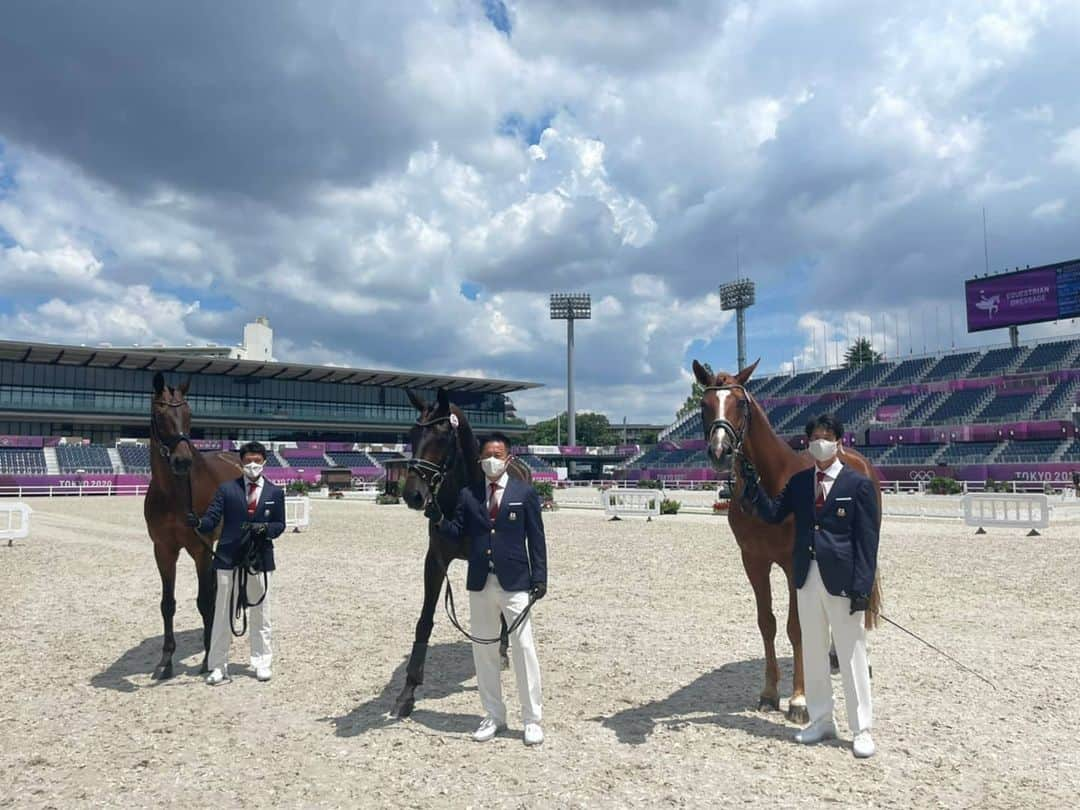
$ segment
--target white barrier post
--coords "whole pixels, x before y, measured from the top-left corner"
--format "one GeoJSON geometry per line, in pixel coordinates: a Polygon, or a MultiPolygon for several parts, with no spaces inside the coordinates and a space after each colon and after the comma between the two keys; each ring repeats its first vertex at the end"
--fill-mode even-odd
{"type": "Polygon", "coordinates": [[[285,502],[286,520],[286,524],[292,526],[294,532],[299,532],[303,528],[307,528],[310,524],[310,499],[304,495],[299,497],[286,497],[285,502]]]}
{"type": "Polygon", "coordinates": [[[1009,494],[970,494],[963,497],[964,518],[966,525],[978,527],[975,534],[985,534],[985,527],[1029,528],[1028,536],[1040,536],[1038,529],[1046,529],[1049,525],[1049,510],[1048,499],[1045,494],[1021,494],[1016,492],[1009,494]]]}
{"type": "Polygon", "coordinates": [[[15,539],[23,539],[28,537],[32,510],[29,506],[23,503],[16,503],[12,504],[0,504],[0,539],[8,539],[7,546],[11,547],[15,539]]]}
{"type": "Polygon", "coordinates": [[[610,520],[620,520],[624,516],[644,516],[651,521],[652,517],[660,515],[660,502],[663,496],[662,492],[655,490],[638,490],[611,489],[601,492],[601,502],[610,520]]]}

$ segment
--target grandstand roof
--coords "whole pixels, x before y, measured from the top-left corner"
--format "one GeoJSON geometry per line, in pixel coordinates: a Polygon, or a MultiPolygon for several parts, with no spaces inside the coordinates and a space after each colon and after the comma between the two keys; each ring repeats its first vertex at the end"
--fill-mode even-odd
{"type": "Polygon", "coordinates": [[[539,387],[539,383],[520,381],[427,374],[417,372],[352,368],[294,363],[231,359],[226,357],[180,355],[173,351],[157,351],[152,348],[107,348],[0,340],[0,360],[81,366],[149,370],[187,374],[216,374],[241,378],[267,378],[296,381],[385,386],[401,388],[444,388],[450,391],[464,391],[484,393],[505,393],[539,387]]]}

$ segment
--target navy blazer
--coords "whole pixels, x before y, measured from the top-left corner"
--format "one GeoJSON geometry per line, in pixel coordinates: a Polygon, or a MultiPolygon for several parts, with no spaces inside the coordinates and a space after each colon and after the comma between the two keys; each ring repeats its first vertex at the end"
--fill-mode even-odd
{"type": "Polygon", "coordinates": [[[539,497],[532,485],[510,477],[502,494],[498,515],[493,525],[487,510],[487,480],[482,487],[466,487],[459,492],[454,518],[441,520],[437,530],[453,542],[460,543],[462,539],[469,539],[467,589],[474,591],[483,590],[492,565],[501,587],[507,591],[528,591],[534,584],[547,583],[546,544],[539,497]]]}
{"type": "Polygon", "coordinates": [[[262,491],[254,516],[248,517],[247,484],[244,476],[221,484],[205,514],[199,522],[198,531],[203,534],[211,532],[223,518],[224,523],[215,554],[214,566],[217,570],[234,568],[242,537],[241,525],[246,522],[267,524],[267,542],[263,543],[261,567],[265,572],[275,570],[272,540],[285,531],[285,492],[281,487],[264,478],[262,491]]]}
{"type": "Polygon", "coordinates": [[[877,495],[872,480],[845,465],[831,486],[824,505],[820,512],[815,508],[816,490],[816,466],[794,474],[778,497],[773,499],[759,489],[754,504],[759,517],[770,523],[781,523],[791,514],[795,516],[794,575],[797,589],[805,584],[813,551],[823,583],[830,594],[838,596],[870,595],[875,576],[880,526],[877,495]]]}

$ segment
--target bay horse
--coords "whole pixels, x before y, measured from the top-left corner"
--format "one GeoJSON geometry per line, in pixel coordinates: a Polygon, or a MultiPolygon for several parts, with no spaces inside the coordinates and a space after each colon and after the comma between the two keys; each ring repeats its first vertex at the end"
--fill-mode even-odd
{"type": "MultiPolygon", "coordinates": [[[[450,403],[447,391],[439,388],[436,403],[426,403],[410,390],[406,393],[419,415],[410,432],[413,457],[401,495],[409,509],[424,510],[432,497],[436,499],[445,515],[453,516],[460,490],[468,486],[482,486],[484,477],[479,464],[480,445],[463,411],[457,406],[450,403]]],[[[436,530],[436,521],[428,520],[428,544],[424,567],[424,598],[406,671],[406,683],[395,701],[391,714],[400,718],[407,717],[415,708],[415,689],[424,681],[424,665],[439,595],[452,559],[468,559],[468,540],[455,544],[436,530]]],[[[531,471],[522,461],[511,459],[507,471],[512,476],[531,483],[531,471]]],[[[508,635],[504,618],[499,641],[504,670],[507,666],[508,635]]]]}
{"type": "Polygon", "coordinates": [[[212,569],[212,544],[220,533],[220,527],[215,529],[212,540],[202,540],[185,522],[186,512],[193,510],[200,515],[206,511],[219,485],[240,475],[242,471],[238,457],[231,453],[204,454],[195,448],[190,437],[191,410],[186,400],[190,379],[176,388],[167,386],[161,372],[154,376],[150,423],[150,456],[151,478],[144,502],[144,515],[162,585],[160,608],[164,626],[162,657],[153,674],[153,679],[168,679],[174,675],[172,658],[176,648],[173,624],[176,609],[175,594],[176,569],[180,550],[185,549],[194,561],[198,580],[197,606],[203,621],[204,658],[199,672],[206,673],[215,598],[215,580],[212,569]]]}
{"type": "MultiPolygon", "coordinates": [[[[756,473],[762,490],[771,497],[777,497],[792,475],[815,464],[808,453],[796,451],[773,430],[763,409],[746,388],[759,360],[734,375],[724,372],[713,375],[695,360],[692,365],[695,377],[705,390],[700,404],[709,458],[718,469],[731,456],[733,481],[728,520],[740,549],[743,566],[754,592],[758,625],[765,647],[765,685],[760,694],[758,708],[780,710],[779,671],[775,649],[776,619],[772,611],[771,568],[775,564],[783,570],[787,579],[789,594],[787,633],[793,649],[793,689],[787,713],[788,720],[804,725],[810,722],[805,699],[801,635],[793,570],[794,518],[790,517],[780,525],[771,525],[758,518],[743,502],[745,476],[756,473]]],[[[841,462],[870,478],[877,488],[879,524],[881,512],[880,479],[872,464],[854,449],[841,445],[841,462]]],[[[875,628],[881,603],[881,587],[876,573],[865,621],[867,629],[875,628]]]]}

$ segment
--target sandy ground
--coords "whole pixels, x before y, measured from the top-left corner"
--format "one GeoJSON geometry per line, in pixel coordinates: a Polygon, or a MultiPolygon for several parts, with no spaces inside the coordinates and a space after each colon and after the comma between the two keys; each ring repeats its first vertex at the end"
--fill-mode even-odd
{"type": "MultiPolygon", "coordinates": [[[[178,589],[178,675],[166,683],[149,678],[161,646],[158,579],[137,498],[35,500],[31,537],[0,555],[0,807],[154,806],[654,807],[658,806],[1065,807],[1080,795],[1080,709],[1072,693],[1080,663],[1076,578],[1080,557],[1077,529],[1064,526],[1033,539],[999,529],[979,538],[958,523],[889,519],[880,551],[889,613],[993,679],[996,691],[889,627],[872,637],[878,757],[860,762],[851,757],[839,679],[835,679],[842,741],[800,748],[782,715],[755,710],[764,668],[752,597],[726,520],[703,515],[607,523],[599,512],[568,508],[548,516],[551,593],[534,612],[544,682],[546,743],[538,750],[523,747],[519,712],[511,699],[511,731],[483,747],[469,740],[480,714],[470,650],[439,613],[416,713],[404,722],[384,717],[402,681],[421,595],[422,519],[403,507],[314,501],[311,530],[280,539],[274,598],[276,658],[274,680],[260,685],[246,666],[247,639],[233,643],[233,682],[211,689],[197,676],[200,638],[193,567],[185,558],[178,589]]],[[[790,691],[790,647],[783,637],[778,645],[790,691]]],[[[783,589],[777,591],[777,614],[787,611],[783,589]]],[[[462,595],[464,565],[452,573],[462,595]]],[[[503,675],[508,697],[514,694],[510,672],[503,675]]]]}

